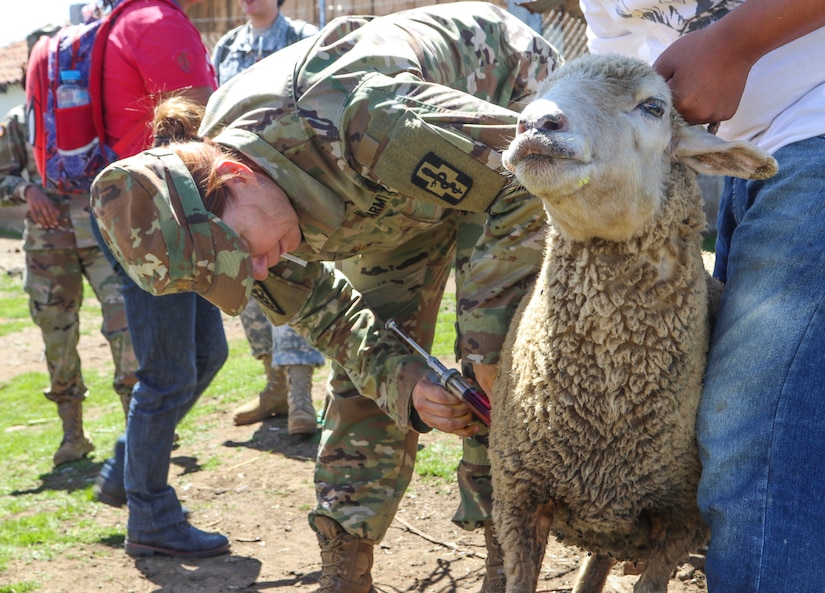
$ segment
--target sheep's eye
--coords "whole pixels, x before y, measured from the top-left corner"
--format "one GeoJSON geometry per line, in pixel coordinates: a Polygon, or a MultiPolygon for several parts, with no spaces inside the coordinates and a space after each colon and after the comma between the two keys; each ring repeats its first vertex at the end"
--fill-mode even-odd
{"type": "Polygon", "coordinates": [[[660,118],[663,116],[665,109],[664,103],[662,100],[650,97],[646,99],[637,106],[645,113],[656,118],[660,118]]]}

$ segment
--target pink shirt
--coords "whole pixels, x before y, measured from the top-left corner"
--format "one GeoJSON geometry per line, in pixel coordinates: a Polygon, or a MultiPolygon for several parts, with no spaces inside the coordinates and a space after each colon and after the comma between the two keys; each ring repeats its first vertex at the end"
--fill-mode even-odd
{"type": "Polygon", "coordinates": [[[186,14],[169,0],[134,0],[117,18],[111,29],[104,59],[103,101],[104,105],[104,122],[108,143],[113,146],[128,135],[130,140],[118,151],[121,158],[133,155],[152,145],[151,124],[154,107],[160,94],[184,88],[205,87],[217,88],[217,80],[208,52],[201,39],[200,34],[186,14]]]}

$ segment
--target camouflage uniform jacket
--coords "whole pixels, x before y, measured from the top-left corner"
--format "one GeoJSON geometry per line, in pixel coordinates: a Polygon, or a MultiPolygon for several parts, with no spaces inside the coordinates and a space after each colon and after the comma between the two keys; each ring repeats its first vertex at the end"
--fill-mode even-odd
{"type": "Polygon", "coordinates": [[[221,37],[213,49],[212,60],[218,75],[219,84],[223,84],[262,59],[283,48],[318,32],[317,26],[304,21],[290,19],[279,12],[271,27],[257,36],[249,23],[236,27],[221,37]]]}
{"type": "Polygon", "coordinates": [[[268,280],[256,283],[253,294],[275,325],[289,322],[325,354],[343,365],[362,395],[372,398],[403,428],[409,425],[411,389],[426,370],[393,335],[386,331],[346,279],[323,261],[340,260],[362,252],[386,250],[455,215],[461,232],[460,213],[488,211],[488,221],[472,257],[470,277],[461,285],[458,312],[459,349],[466,362],[489,364],[498,362],[499,350],[514,310],[540,265],[545,216],[540,203],[501,175],[500,152],[509,143],[517,116],[510,108],[536,91],[537,82],[559,61],[555,50],[511,15],[487,3],[464,2],[408,11],[378,18],[346,17],[333,21],[316,37],[301,41],[262,61],[222,87],[211,97],[200,134],[242,152],[270,175],[288,195],[299,216],[304,241],[293,254],[310,262],[306,267],[283,261],[271,269],[268,280]]]}
{"type": "MultiPolygon", "coordinates": [[[[23,104],[11,109],[0,124],[0,205],[15,205],[26,204],[24,192],[29,185],[40,185],[40,179],[31,149],[26,137],[23,104]]],[[[25,251],[84,248],[97,246],[91,230],[89,194],[67,195],[43,188],[45,193],[59,210],[59,227],[51,229],[44,229],[34,223],[27,214],[25,222],[23,239],[25,251]]]]}

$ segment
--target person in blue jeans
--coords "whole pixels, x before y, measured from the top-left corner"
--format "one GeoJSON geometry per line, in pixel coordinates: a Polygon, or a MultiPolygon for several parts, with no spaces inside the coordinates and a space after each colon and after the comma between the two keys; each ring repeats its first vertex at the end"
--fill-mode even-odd
{"type": "Polygon", "coordinates": [[[132,556],[148,556],[158,554],[181,557],[207,557],[225,553],[231,545],[223,534],[202,531],[189,524],[187,515],[168,479],[176,426],[207,388],[228,358],[228,348],[220,309],[193,293],[154,296],[139,287],[114,257],[102,237],[96,219],[92,216],[92,234],[121,280],[127,321],[138,366],[136,373],[137,381],[132,391],[125,432],[115,443],[115,454],[104,463],[96,479],[95,496],[101,502],[117,507],[128,504],[129,515],[124,550],[132,556]]]}
{"type": "Polygon", "coordinates": [[[713,336],[697,426],[703,466],[699,495],[700,506],[713,533],[706,563],[709,592],[777,592],[819,593],[825,584],[824,513],[825,505],[825,316],[825,250],[822,242],[825,225],[825,136],[821,135],[783,147],[773,155],[779,163],[779,173],[766,184],[727,179],[721,213],[717,273],[728,281],[713,336]]]}
{"type": "MultiPolygon", "coordinates": [[[[225,362],[228,351],[219,309],[192,294],[172,299],[153,297],[138,287],[119,266],[115,266],[125,282],[123,292],[128,326],[138,364],[137,381],[132,393],[125,434],[116,444],[114,456],[105,462],[96,482],[95,494],[98,500],[117,506],[129,505],[125,551],[133,557],[158,554],[185,557],[205,557],[227,552],[230,541],[222,534],[205,532],[189,524],[175,492],[167,482],[176,425],[192,407],[225,362]]],[[[218,83],[201,35],[184,11],[201,0],[143,0],[125,5],[108,33],[100,97],[104,104],[104,126],[108,142],[119,147],[120,158],[135,154],[164,139],[154,138],[149,124],[154,118],[153,108],[162,96],[182,95],[204,106],[218,83]]],[[[96,238],[101,247],[105,246],[98,232],[96,238]]],[[[107,0],[106,4],[115,4],[124,0],[107,0]]]]}
{"type": "Polygon", "coordinates": [[[678,110],[691,124],[722,122],[717,133],[727,140],[746,139],[769,151],[780,164],[777,176],[759,181],[726,179],[719,212],[715,275],[727,283],[712,337],[697,430],[703,469],[697,500],[712,533],[705,565],[709,593],[820,593],[825,581],[825,521],[823,517],[825,498],[825,267],[825,73],[825,3],[818,0],[716,0],[712,2],[676,0],[582,0],[591,35],[590,51],[630,53],[649,60],[668,81],[678,110]]]}
{"type": "MultiPolygon", "coordinates": [[[[125,551],[134,556],[161,554],[176,556],[201,557],[216,555],[228,550],[230,544],[224,535],[202,531],[189,524],[173,487],[167,483],[176,426],[195,403],[226,361],[228,350],[220,310],[193,293],[155,297],[137,286],[114,260],[106,247],[107,254],[123,280],[127,319],[139,367],[128,416],[125,434],[118,439],[114,456],[106,461],[99,474],[96,486],[97,499],[113,506],[122,506],[128,500],[129,513],[125,551]]],[[[104,245],[95,224],[95,231],[100,245],[104,245]]]]}

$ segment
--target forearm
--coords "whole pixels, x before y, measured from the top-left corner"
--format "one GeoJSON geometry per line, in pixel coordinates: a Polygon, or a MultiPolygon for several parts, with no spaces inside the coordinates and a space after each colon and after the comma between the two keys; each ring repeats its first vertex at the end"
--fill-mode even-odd
{"type": "Polygon", "coordinates": [[[278,279],[273,277],[265,283],[275,300],[280,300],[284,309],[289,306],[280,296],[287,292],[293,292],[296,284],[308,286],[310,282],[313,289],[304,296],[305,303],[290,319],[274,316],[262,301],[263,309],[273,321],[282,323],[286,321],[324,355],[342,365],[360,394],[373,400],[402,428],[411,426],[412,389],[428,370],[383,324],[345,277],[328,265],[309,264],[304,278],[293,277],[293,287],[285,285],[279,290],[278,279]]]}
{"type": "Polygon", "coordinates": [[[766,54],[825,25],[825,3],[820,0],[749,0],[733,10],[727,15],[709,27],[719,39],[726,39],[726,44],[730,50],[753,64],[766,54]]]}
{"type": "Polygon", "coordinates": [[[695,124],[724,121],[732,118],[738,109],[752,68],[759,59],[767,53],[819,28],[825,23],[825,4],[818,0],[749,0],[706,28],[689,33],[673,42],[657,59],[653,66],[668,82],[672,92],[675,106],[688,123],[695,124]]]}

